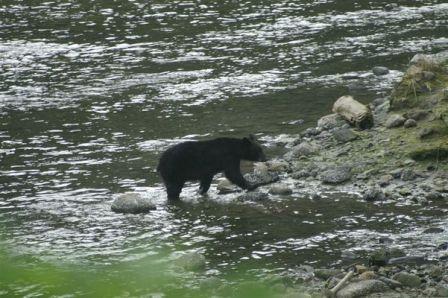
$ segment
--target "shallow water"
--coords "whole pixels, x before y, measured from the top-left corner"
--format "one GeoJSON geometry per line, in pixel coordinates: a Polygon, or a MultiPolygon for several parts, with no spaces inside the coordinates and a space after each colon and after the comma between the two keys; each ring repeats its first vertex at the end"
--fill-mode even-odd
{"type": "MultiPolygon", "coordinates": [[[[4,1],[0,9],[0,112],[2,119],[0,126],[0,220],[4,255],[32,256],[19,265],[23,267],[68,266],[73,270],[100,272],[106,285],[118,281],[121,269],[129,274],[125,281],[151,274],[150,267],[163,263],[161,271],[171,272],[168,265],[177,252],[199,250],[207,257],[207,275],[224,277],[249,272],[254,276],[271,272],[283,272],[302,264],[326,266],[339,262],[342,251],[354,251],[362,255],[376,246],[380,236],[388,236],[406,251],[435,257],[433,248],[448,238],[447,234],[423,235],[425,227],[447,225],[447,206],[404,206],[400,207],[369,205],[345,196],[312,199],[297,194],[258,206],[233,202],[217,194],[214,185],[208,198],[202,199],[195,194],[196,185],[188,186],[182,194],[184,202],[178,205],[168,205],[159,179],[154,171],[160,151],[181,140],[256,134],[268,140],[282,133],[296,133],[314,124],[319,117],[329,112],[335,99],[348,92],[365,102],[388,93],[413,54],[447,49],[448,4],[443,1],[403,1],[394,10],[385,9],[389,1],[342,3],[335,1],[256,1],[216,3],[212,1],[188,2],[158,1],[150,4],[145,1],[4,1]],[[159,209],[147,215],[127,216],[111,213],[110,204],[114,195],[127,191],[137,191],[156,200],[159,209]],[[378,77],[371,74],[371,68],[378,65],[391,68],[389,75],[378,77]]],[[[40,288],[38,279],[29,278],[27,294],[50,293],[55,284],[40,288]]],[[[13,283],[3,278],[0,287],[21,296],[13,283]]],[[[186,276],[179,284],[193,286],[197,277],[186,276]]],[[[144,283],[136,283],[133,293],[146,293],[144,283]]],[[[82,293],[82,289],[68,288],[64,294],[82,293]]],[[[170,287],[168,282],[157,290],[162,293],[170,287]]],[[[127,291],[126,282],[122,282],[119,289],[127,291]]],[[[275,150],[268,150],[269,155],[275,156],[275,150]]]]}

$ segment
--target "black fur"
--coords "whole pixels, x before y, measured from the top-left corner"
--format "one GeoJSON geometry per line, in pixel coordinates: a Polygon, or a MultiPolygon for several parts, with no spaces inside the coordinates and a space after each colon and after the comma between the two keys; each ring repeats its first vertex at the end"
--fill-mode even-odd
{"type": "Polygon", "coordinates": [[[214,175],[220,172],[224,172],[225,176],[233,183],[244,189],[252,190],[258,186],[249,184],[244,178],[240,171],[240,160],[259,161],[265,161],[266,159],[261,147],[256,142],[252,135],[248,138],[239,139],[235,138],[221,138],[205,141],[189,141],[178,144],[166,150],[160,158],[157,170],[160,174],[166,187],[168,199],[173,200],[177,200],[186,181],[200,181],[200,193],[205,194],[208,190],[214,175]]]}

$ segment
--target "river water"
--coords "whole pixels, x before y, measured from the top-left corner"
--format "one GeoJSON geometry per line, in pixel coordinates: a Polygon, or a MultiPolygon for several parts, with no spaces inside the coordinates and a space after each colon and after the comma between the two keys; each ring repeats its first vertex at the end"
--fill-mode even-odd
{"type": "Polygon", "coordinates": [[[106,289],[113,288],[113,295],[160,293],[179,294],[173,284],[181,288],[195,288],[200,277],[174,273],[170,267],[171,260],[180,252],[199,251],[207,258],[207,270],[202,276],[227,277],[250,272],[253,276],[286,271],[303,264],[326,266],[337,263],[343,251],[364,252],[374,247],[378,237],[387,236],[396,239],[402,249],[412,250],[417,236],[421,254],[433,249],[434,238],[420,236],[425,226],[446,224],[446,212],[435,207],[399,207],[368,205],[346,196],[315,199],[293,196],[272,202],[262,208],[239,203],[221,203],[213,184],[209,199],[203,200],[195,194],[196,185],[188,186],[182,194],[184,203],[169,206],[155,168],[161,151],[181,140],[256,134],[266,141],[281,134],[293,134],[313,125],[320,116],[328,114],[335,99],[348,93],[365,102],[388,93],[411,57],[418,52],[430,53],[448,49],[448,4],[443,1],[400,1],[398,6],[386,1],[149,1],[138,0],[92,1],[50,1],[2,0],[0,7],[0,234],[4,249],[3,260],[13,268],[15,264],[27,272],[27,279],[18,273],[21,281],[0,277],[0,293],[12,295],[86,295],[100,284],[106,289]],[[109,211],[114,195],[127,191],[136,191],[157,201],[158,209],[147,215],[125,216],[109,211]],[[390,67],[389,75],[378,77],[371,73],[372,66],[390,67]],[[55,271],[46,281],[36,278],[40,271],[55,271]],[[154,287],[154,278],[159,274],[170,277],[154,287]],[[90,285],[85,287],[70,285],[72,277],[90,285]],[[145,283],[147,276],[152,276],[152,286],[145,283]]]}

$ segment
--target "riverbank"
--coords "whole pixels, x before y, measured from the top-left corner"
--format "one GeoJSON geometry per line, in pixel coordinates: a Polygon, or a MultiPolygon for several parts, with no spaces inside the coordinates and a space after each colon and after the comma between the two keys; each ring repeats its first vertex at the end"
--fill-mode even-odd
{"type": "MultiPolygon", "coordinates": [[[[350,126],[340,115],[334,114],[322,117],[314,128],[309,128],[298,136],[283,136],[277,140],[277,146],[284,146],[287,150],[283,157],[256,166],[253,174],[248,174],[247,178],[259,177],[259,181],[281,180],[272,185],[263,187],[255,194],[249,196],[254,200],[264,200],[269,196],[280,196],[295,193],[317,198],[328,193],[346,193],[364,200],[369,204],[424,205],[432,204],[446,209],[448,200],[448,103],[448,52],[435,55],[416,55],[411,61],[408,69],[390,96],[376,99],[369,104],[374,118],[374,125],[371,129],[360,130],[350,126]]],[[[353,264],[344,268],[321,269],[302,267],[300,274],[307,276],[306,284],[310,285],[314,294],[341,297],[355,297],[379,294],[373,297],[448,297],[448,264],[447,243],[435,243],[434,251],[438,251],[437,258],[428,259],[424,256],[407,256],[391,238],[378,239],[385,247],[362,258],[353,257],[353,264]],[[337,292],[333,289],[344,277],[348,278],[337,292]]],[[[434,227],[424,233],[447,233],[446,229],[434,227]]]]}

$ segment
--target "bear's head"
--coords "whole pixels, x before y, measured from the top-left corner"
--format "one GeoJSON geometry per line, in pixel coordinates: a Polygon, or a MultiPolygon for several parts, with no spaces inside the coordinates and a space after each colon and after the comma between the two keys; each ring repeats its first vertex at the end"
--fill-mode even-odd
{"type": "Polygon", "coordinates": [[[247,137],[243,138],[244,150],[243,159],[251,161],[259,161],[263,162],[267,160],[266,157],[263,152],[262,148],[253,135],[249,135],[249,137],[247,137]]]}

